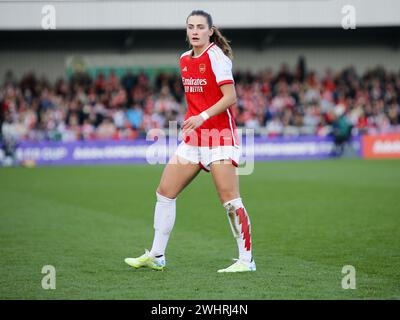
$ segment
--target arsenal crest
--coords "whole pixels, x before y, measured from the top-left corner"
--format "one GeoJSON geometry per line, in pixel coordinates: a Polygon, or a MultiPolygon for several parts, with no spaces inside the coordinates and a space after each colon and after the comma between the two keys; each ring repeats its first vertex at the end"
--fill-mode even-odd
{"type": "Polygon", "coordinates": [[[204,73],[206,69],[206,65],[204,63],[200,63],[202,64],[199,64],[199,69],[200,73],[204,73]]]}

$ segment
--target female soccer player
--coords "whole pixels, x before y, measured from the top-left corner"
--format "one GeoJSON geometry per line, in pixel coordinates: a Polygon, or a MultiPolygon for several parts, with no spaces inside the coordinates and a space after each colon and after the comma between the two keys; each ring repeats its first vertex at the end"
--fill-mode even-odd
{"type": "Polygon", "coordinates": [[[145,254],[137,258],[126,258],[125,262],[134,268],[147,267],[157,270],[163,270],[166,264],[165,253],[167,243],[175,221],[177,196],[197,175],[201,169],[211,173],[215,185],[221,202],[225,208],[232,231],[238,245],[239,257],[236,262],[227,268],[218,270],[218,272],[238,272],[255,271],[256,267],[252,254],[250,219],[239,195],[239,184],[236,168],[239,162],[240,151],[231,107],[236,101],[236,95],[232,73],[232,50],[227,41],[213,24],[211,15],[201,10],[191,11],[186,21],[187,39],[190,43],[192,49],[182,54],[180,58],[181,75],[187,101],[187,112],[182,128],[183,140],[169,161],[164,170],[158,187],[156,191],[157,201],[155,206],[154,223],[155,234],[151,251],[146,250],[145,254]]]}

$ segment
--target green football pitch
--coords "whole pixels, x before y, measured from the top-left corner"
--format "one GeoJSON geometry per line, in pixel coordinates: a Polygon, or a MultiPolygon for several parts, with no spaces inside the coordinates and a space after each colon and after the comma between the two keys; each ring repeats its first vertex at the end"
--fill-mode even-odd
{"type": "Polygon", "coordinates": [[[349,159],[345,160],[303,161],[257,163],[253,175],[241,176],[241,194],[252,223],[253,252],[257,266],[257,272],[238,274],[217,274],[217,269],[228,266],[237,255],[237,250],[224,209],[219,202],[210,175],[203,172],[178,198],[176,223],[167,249],[167,269],[162,272],[145,269],[135,270],[124,263],[124,257],[141,255],[146,247],[150,249],[153,237],[153,213],[155,202],[155,192],[163,167],[140,165],[20,168],[0,168],[0,268],[0,299],[9,299],[400,299],[400,160],[370,161],[349,159]],[[56,271],[56,290],[42,289],[42,268],[46,265],[53,265],[56,271]],[[342,289],[342,268],[346,265],[355,266],[355,289],[342,289]]]}

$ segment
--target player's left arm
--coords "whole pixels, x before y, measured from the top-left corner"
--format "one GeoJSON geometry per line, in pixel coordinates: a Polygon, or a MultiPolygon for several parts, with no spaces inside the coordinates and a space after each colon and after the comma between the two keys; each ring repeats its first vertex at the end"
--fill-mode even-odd
{"type": "Polygon", "coordinates": [[[220,86],[221,91],[223,95],[223,97],[215,104],[211,107],[206,110],[205,112],[207,113],[208,117],[212,117],[226,111],[227,108],[236,103],[236,93],[235,88],[233,83],[227,83],[229,84],[224,84],[220,86]]]}
{"type": "Polygon", "coordinates": [[[189,118],[183,123],[182,128],[184,132],[188,132],[197,128],[203,124],[207,119],[223,112],[236,102],[236,93],[234,83],[227,83],[229,84],[224,84],[220,86],[221,91],[223,95],[219,101],[215,104],[200,114],[189,118]]]}

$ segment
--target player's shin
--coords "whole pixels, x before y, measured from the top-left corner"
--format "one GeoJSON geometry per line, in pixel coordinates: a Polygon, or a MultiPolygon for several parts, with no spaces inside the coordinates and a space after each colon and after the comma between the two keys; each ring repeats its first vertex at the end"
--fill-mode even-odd
{"type": "Polygon", "coordinates": [[[251,229],[250,220],[246,210],[242,202],[241,198],[237,198],[224,203],[224,207],[226,208],[228,219],[234,236],[237,242],[239,253],[239,259],[245,261],[249,262],[252,260],[251,243],[251,229]]]}
{"type": "Polygon", "coordinates": [[[172,231],[175,222],[176,210],[176,199],[172,199],[165,197],[161,195],[157,191],[157,202],[155,207],[154,222],[154,228],[155,230],[153,244],[150,253],[151,256],[156,257],[164,255],[171,231],[172,231]]]}

